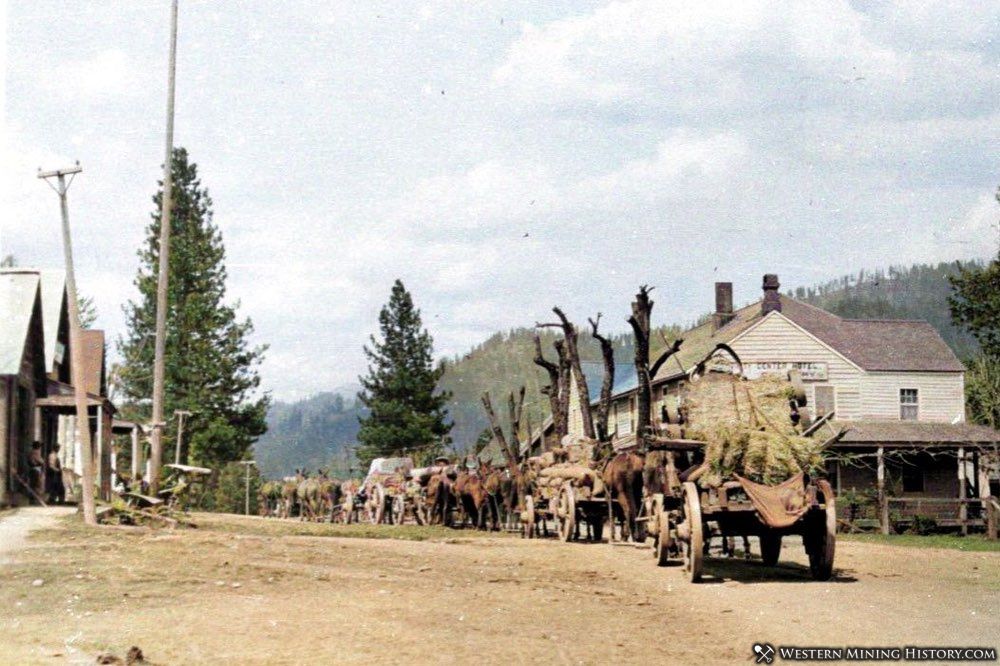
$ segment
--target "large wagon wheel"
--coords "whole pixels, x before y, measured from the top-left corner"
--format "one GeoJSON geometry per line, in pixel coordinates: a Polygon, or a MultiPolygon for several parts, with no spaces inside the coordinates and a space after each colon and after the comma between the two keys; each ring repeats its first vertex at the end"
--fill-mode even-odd
{"type": "Polygon", "coordinates": [[[834,494],[831,486],[827,480],[819,480],[817,485],[823,494],[825,502],[825,510],[821,513],[815,513],[804,539],[809,557],[811,574],[814,579],[822,581],[828,580],[832,577],[835,549],[837,520],[834,494]]]}
{"type": "Polygon", "coordinates": [[[775,566],[779,560],[782,537],[781,535],[770,531],[766,531],[760,535],[761,558],[765,566],[775,566]]]}
{"type": "Polygon", "coordinates": [[[658,520],[658,526],[659,530],[656,536],[654,552],[658,566],[666,566],[669,562],[670,554],[673,544],[673,540],[671,532],[671,521],[669,512],[661,509],[658,520]]]}
{"type": "Polygon", "coordinates": [[[534,503],[532,495],[526,495],[524,499],[524,506],[520,518],[523,525],[523,530],[522,537],[530,539],[534,538],[535,519],[536,519],[534,503]]]}
{"type": "Polygon", "coordinates": [[[402,524],[405,522],[406,502],[405,494],[397,494],[392,500],[392,515],[390,522],[397,524],[402,524]]]}
{"type": "Polygon", "coordinates": [[[557,502],[556,511],[556,515],[559,526],[559,534],[562,541],[567,542],[572,540],[575,532],[576,524],[576,491],[570,483],[565,483],[560,490],[557,502]]]}
{"type": "Polygon", "coordinates": [[[686,524],[687,540],[683,542],[684,546],[684,567],[689,576],[691,582],[700,582],[702,574],[703,562],[703,527],[699,493],[694,483],[689,481],[684,483],[686,524]]]}
{"type": "Polygon", "coordinates": [[[374,524],[381,524],[385,517],[386,501],[385,490],[381,484],[376,484],[372,489],[370,502],[374,510],[371,513],[371,522],[374,524]]]}

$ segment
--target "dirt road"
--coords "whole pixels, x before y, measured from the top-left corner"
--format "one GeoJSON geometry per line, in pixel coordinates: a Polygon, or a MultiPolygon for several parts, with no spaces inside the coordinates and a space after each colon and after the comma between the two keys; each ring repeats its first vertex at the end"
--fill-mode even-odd
{"type": "Polygon", "coordinates": [[[76,512],[76,507],[54,506],[52,507],[28,507],[19,509],[4,516],[0,523],[0,565],[8,564],[16,559],[16,554],[28,547],[27,540],[28,536],[31,532],[51,527],[56,524],[59,518],[76,512]]]}
{"type": "Polygon", "coordinates": [[[109,649],[121,654],[134,643],[157,663],[359,663],[386,658],[402,663],[569,664],[644,663],[750,663],[752,641],[765,640],[778,645],[997,645],[1000,634],[1000,555],[842,542],[838,551],[838,579],[825,584],[810,581],[799,543],[788,543],[778,569],[709,560],[708,572],[718,576],[703,585],[688,585],[678,568],[657,569],[649,551],[626,546],[566,544],[510,538],[455,538],[422,542],[255,534],[260,523],[252,519],[227,519],[226,533],[217,524],[182,532],[91,531],[69,523],[43,534],[44,545],[25,552],[38,560],[0,568],[0,653],[11,663],[52,663],[65,660],[93,663],[94,655],[109,649]],[[35,578],[45,578],[44,586],[32,587],[35,578]]]}

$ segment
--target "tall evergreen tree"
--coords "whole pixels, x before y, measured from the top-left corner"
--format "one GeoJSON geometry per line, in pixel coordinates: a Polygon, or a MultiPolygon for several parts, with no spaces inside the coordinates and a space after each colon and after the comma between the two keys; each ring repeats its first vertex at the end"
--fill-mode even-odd
{"type": "Polygon", "coordinates": [[[372,335],[364,350],[369,362],[368,375],[359,378],[363,389],[357,396],[370,413],[360,419],[358,458],[364,467],[374,458],[412,454],[422,463],[437,455],[447,443],[452,424],[447,421],[446,405],[451,393],[435,391],[444,369],[433,363],[433,339],[423,327],[419,310],[415,308],[411,295],[399,279],[393,285],[389,302],[382,309],[379,316],[381,340],[372,335]]]}
{"type": "MultiPolygon", "coordinates": [[[[238,303],[226,304],[225,252],[221,232],[213,221],[212,202],[184,148],[175,148],[172,158],[173,189],[166,345],[165,414],[169,420],[165,433],[164,462],[172,462],[177,420],[169,417],[178,409],[193,412],[185,424],[180,460],[216,468],[248,455],[256,438],[266,430],[265,418],[270,398],[258,391],[260,383],[258,371],[266,346],[252,347],[247,339],[254,329],[250,320],[237,318],[238,303]]],[[[135,418],[148,419],[152,388],[162,185],[160,181],[145,243],[139,251],[140,265],[135,282],[140,298],[125,305],[128,332],[117,342],[124,360],[121,376],[123,393],[135,418]]]]}
{"type": "Polygon", "coordinates": [[[960,267],[959,274],[950,278],[954,291],[949,300],[952,317],[956,325],[963,326],[977,339],[984,354],[1000,357],[1000,255],[985,266],[960,267]]]}

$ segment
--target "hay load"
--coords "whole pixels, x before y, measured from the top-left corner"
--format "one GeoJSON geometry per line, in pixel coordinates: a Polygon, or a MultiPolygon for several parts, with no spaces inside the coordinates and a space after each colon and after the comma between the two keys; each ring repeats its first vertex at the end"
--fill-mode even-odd
{"type": "Polygon", "coordinates": [[[687,436],[696,439],[707,439],[707,432],[721,426],[738,426],[755,428],[766,427],[770,430],[791,435],[797,434],[789,418],[789,402],[794,396],[794,390],[790,382],[780,377],[764,376],[758,379],[747,380],[725,373],[710,373],[698,381],[689,383],[683,397],[683,408],[687,425],[687,436]]]}
{"type": "Polygon", "coordinates": [[[690,384],[684,398],[688,437],[705,441],[705,462],[707,469],[697,480],[702,487],[716,487],[736,474],[761,484],[776,485],[802,472],[813,476],[823,469],[822,443],[799,434],[790,417],[790,402],[794,397],[794,387],[785,378],[770,376],[749,380],[723,373],[710,373],[698,381],[690,384]]]}

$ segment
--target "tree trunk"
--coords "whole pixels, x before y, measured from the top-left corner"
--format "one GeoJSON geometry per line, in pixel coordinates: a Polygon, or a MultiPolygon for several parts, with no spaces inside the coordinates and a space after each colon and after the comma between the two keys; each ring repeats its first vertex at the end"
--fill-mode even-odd
{"type": "Polygon", "coordinates": [[[560,318],[560,323],[550,324],[537,324],[541,327],[559,327],[564,331],[565,349],[569,364],[575,379],[579,397],[581,416],[584,436],[590,439],[595,439],[594,424],[591,409],[589,390],[582,370],[578,348],[578,333],[575,324],[571,323],[559,307],[554,307],[553,312],[560,318]]]}
{"type": "Polygon", "coordinates": [[[572,366],[567,353],[564,340],[557,340],[553,344],[559,358],[559,380],[558,384],[559,398],[559,417],[558,428],[555,429],[556,441],[561,443],[563,437],[568,434],[569,408],[570,385],[572,372],[572,366]]]}
{"type": "Polygon", "coordinates": [[[635,355],[634,360],[638,379],[637,400],[636,438],[639,449],[644,451],[645,445],[645,438],[649,433],[651,421],[651,400],[652,394],[649,361],[650,313],[654,304],[649,297],[649,289],[647,285],[643,285],[632,304],[632,315],[627,319],[633,330],[635,341],[635,355]]]}
{"type": "Polygon", "coordinates": [[[609,339],[599,334],[598,329],[601,313],[598,314],[596,319],[589,319],[592,329],[592,335],[600,343],[604,367],[604,371],[600,397],[598,405],[595,426],[598,440],[603,442],[609,439],[608,423],[615,370],[615,366],[612,343],[609,339]]]}
{"type": "MultiPolygon", "coordinates": [[[[534,363],[544,369],[549,377],[549,384],[541,389],[541,394],[548,396],[553,423],[553,429],[560,439],[565,434],[566,414],[563,408],[564,384],[562,380],[562,369],[564,353],[560,352],[558,363],[553,363],[545,359],[542,352],[540,337],[536,334],[534,338],[535,350],[534,363]]],[[[560,348],[561,344],[558,340],[556,344],[557,352],[560,348]]],[[[544,445],[544,431],[542,435],[544,445]]]]}
{"type": "Polygon", "coordinates": [[[492,405],[489,393],[485,392],[481,398],[482,403],[487,414],[494,439],[498,442],[503,450],[508,461],[508,466],[516,467],[516,457],[502,430],[492,405]]]}

